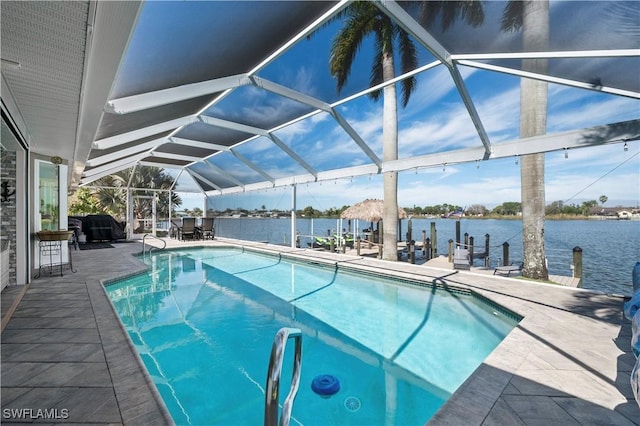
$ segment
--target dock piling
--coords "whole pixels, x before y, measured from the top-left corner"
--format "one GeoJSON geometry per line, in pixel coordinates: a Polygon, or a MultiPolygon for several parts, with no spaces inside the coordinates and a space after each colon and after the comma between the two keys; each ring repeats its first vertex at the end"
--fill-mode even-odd
{"type": "MultiPolygon", "coordinates": [[[[573,248],[573,277],[577,278],[581,278],[580,279],[581,282],[582,274],[582,249],[578,246],[577,246],[573,248]]],[[[579,282],[578,287],[582,286],[579,282]]]]}
{"type": "Polygon", "coordinates": [[[431,242],[429,238],[427,238],[424,243],[423,247],[423,251],[426,262],[427,261],[431,259],[431,254],[432,250],[431,246],[431,242]]]}
{"type": "Polygon", "coordinates": [[[503,244],[503,266],[508,266],[509,264],[509,243],[505,241],[503,244]]]}
{"type": "Polygon", "coordinates": [[[427,250],[427,245],[426,230],[423,230],[422,233],[422,242],[423,258],[425,258],[425,260],[429,260],[428,256],[428,252],[430,255],[430,251],[427,250]]]}
{"type": "Polygon", "coordinates": [[[485,234],[485,267],[490,267],[489,249],[490,247],[490,236],[487,232],[487,234],[485,234]]]}
{"type": "Polygon", "coordinates": [[[431,258],[436,258],[437,256],[437,237],[436,224],[435,222],[431,222],[431,230],[430,228],[431,234],[430,232],[431,237],[431,241],[432,247],[431,245],[432,250],[431,254],[431,258]]]}

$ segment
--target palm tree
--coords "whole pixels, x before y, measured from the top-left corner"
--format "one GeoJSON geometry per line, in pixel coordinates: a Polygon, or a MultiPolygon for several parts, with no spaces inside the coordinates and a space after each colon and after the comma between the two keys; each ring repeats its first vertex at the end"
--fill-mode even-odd
{"type": "MultiPolygon", "coordinates": [[[[544,153],[522,155],[521,164],[521,195],[523,223],[523,276],[547,281],[548,275],[545,259],[544,238],[545,200],[544,166],[545,160],[544,153]]],[[[502,29],[509,31],[522,30],[523,44],[523,51],[548,51],[549,27],[549,1],[520,1],[510,0],[505,9],[502,22],[502,29]]],[[[547,104],[547,83],[531,79],[522,78],[521,85],[520,134],[522,138],[546,134],[547,104]]],[[[547,59],[525,59],[522,63],[522,70],[544,74],[547,69],[547,59]]]]}
{"type": "Polygon", "coordinates": [[[98,205],[102,208],[103,212],[115,216],[120,220],[126,220],[126,187],[129,177],[129,171],[122,171],[120,172],[106,176],[96,181],[96,184],[101,186],[93,192],[98,205]]]}
{"type": "MultiPolygon", "coordinates": [[[[333,40],[330,58],[330,71],[332,76],[336,78],[338,92],[343,89],[348,79],[354,59],[365,38],[372,34],[375,42],[375,50],[370,78],[371,87],[395,78],[395,67],[394,54],[397,48],[399,55],[401,72],[404,73],[417,68],[417,54],[416,47],[406,32],[371,2],[362,2],[358,1],[350,4],[330,21],[343,20],[344,24],[333,40]]],[[[384,181],[383,242],[383,260],[397,260],[397,223],[398,219],[397,186],[397,172],[386,172],[383,177],[384,181]]],[[[475,27],[482,22],[483,16],[478,20],[478,9],[482,11],[480,3],[473,0],[461,2],[455,1],[417,2],[422,8],[425,24],[434,23],[436,14],[443,14],[442,26],[445,30],[459,17],[475,27]]],[[[397,100],[395,83],[368,94],[375,102],[383,95],[383,161],[392,161],[398,159],[397,100]]],[[[401,81],[402,95],[402,106],[406,106],[416,86],[416,78],[410,77],[401,81]]]]}
{"type": "MultiPolygon", "coordinates": [[[[98,180],[97,184],[102,186],[94,192],[99,204],[105,211],[110,212],[122,220],[126,218],[127,185],[131,179],[130,187],[135,188],[161,189],[165,191],[158,192],[157,217],[168,217],[168,190],[173,186],[173,178],[164,172],[163,168],[151,167],[139,167],[134,170],[130,169],[121,171],[98,180]]],[[[134,215],[138,220],[151,215],[152,203],[147,199],[136,199],[133,207],[134,215]]],[[[171,196],[172,206],[178,206],[182,204],[182,199],[173,191],[171,196]]]]}

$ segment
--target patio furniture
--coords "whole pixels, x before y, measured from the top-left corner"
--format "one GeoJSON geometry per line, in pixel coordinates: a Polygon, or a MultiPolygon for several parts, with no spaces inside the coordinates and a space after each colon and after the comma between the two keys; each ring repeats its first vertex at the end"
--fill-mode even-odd
{"type": "Polygon", "coordinates": [[[169,229],[169,237],[172,238],[180,239],[181,237],[182,224],[180,220],[178,219],[171,219],[171,225],[169,229]]]}
{"type": "Polygon", "coordinates": [[[202,219],[201,230],[201,235],[203,239],[214,239],[215,235],[214,219],[212,218],[204,218],[202,219]]]}
{"type": "Polygon", "coordinates": [[[182,218],[182,225],[180,233],[180,239],[184,241],[186,237],[187,238],[196,239],[197,237],[196,227],[195,222],[195,218],[182,218]]]}
{"type": "Polygon", "coordinates": [[[454,252],[454,256],[453,263],[454,269],[461,270],[470,270],[471,262],[468,249],[456,248],[454,252]]]}
{"type": "Polygon", "coordinates": [[[516,265],[510,264],[512,265],[501,266],[497,266],[494,270],[493,274],[495,275],[497,274],[509,276],[512,272],[517,273],[519,274],[522,270],[523,266],[522,264],[516,265]]]}

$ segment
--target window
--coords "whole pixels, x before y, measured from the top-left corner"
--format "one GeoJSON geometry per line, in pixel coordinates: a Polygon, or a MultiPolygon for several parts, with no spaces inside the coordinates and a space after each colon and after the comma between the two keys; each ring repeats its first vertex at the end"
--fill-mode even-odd
{"type": "Polygon", "coordinates": [[[41,230],[55,230],[60,229],[59,222],[60,218],[59,193],[59,166],[45,161],[37,161],[37,168],[39,189],[38,204],[39,208],[38,223],[37,229],[41,230]]]}

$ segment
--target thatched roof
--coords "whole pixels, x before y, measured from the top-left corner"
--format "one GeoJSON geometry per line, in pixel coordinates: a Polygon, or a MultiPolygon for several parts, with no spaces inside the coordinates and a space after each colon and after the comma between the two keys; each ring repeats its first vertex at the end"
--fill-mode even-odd
{"type": "MultiPolygon", "coordinates": [[[[367,199],[350,207],[341,214],[341,218],[346,219],[359,219],[371,222],[377,222],[383,218],[383,210],[384,204],[383,200],[375,199],[367,199]]],[[[398,207],[398,218],[402,219],[407,218],[407,215],[403,208],[398,207]]]]}

